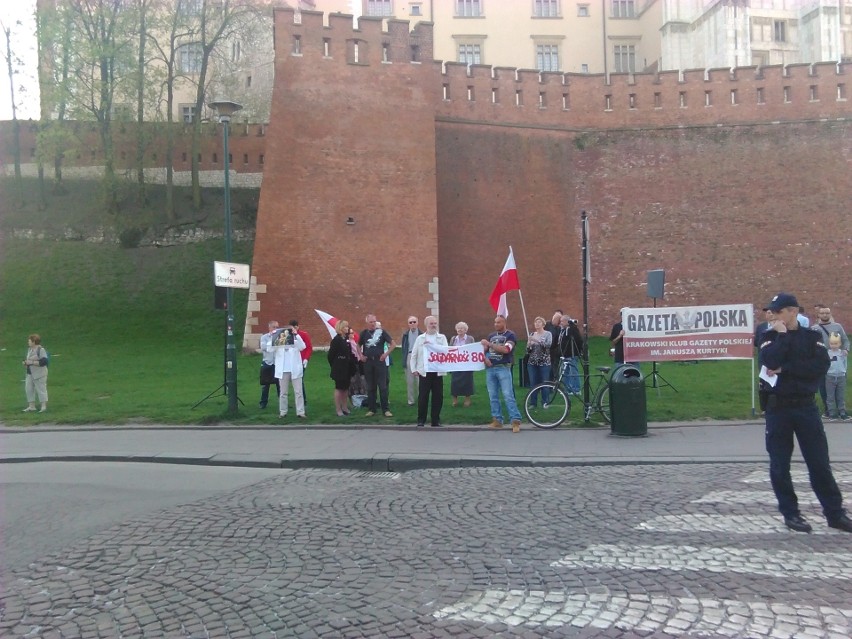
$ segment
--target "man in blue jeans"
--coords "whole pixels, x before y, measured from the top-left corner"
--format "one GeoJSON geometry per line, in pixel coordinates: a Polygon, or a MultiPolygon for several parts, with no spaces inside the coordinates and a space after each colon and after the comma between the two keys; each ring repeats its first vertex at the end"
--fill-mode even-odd
{"type": "Polygon", "coordinates": [[[511,368],[513,361],[513,353],[517,340],[516,335],[506,328],[506,318],[501,315],[496,315],[494,322],[495,331],[490,334],[487,339],[480,340],[485,352],[486,382],[490,403],[492,417],[491,428],[499,429],[503,427],[503,418],[500,397],[501,392],[511,420],[513,433],[520,432],[521,415],[515,400],[511,368]]]}

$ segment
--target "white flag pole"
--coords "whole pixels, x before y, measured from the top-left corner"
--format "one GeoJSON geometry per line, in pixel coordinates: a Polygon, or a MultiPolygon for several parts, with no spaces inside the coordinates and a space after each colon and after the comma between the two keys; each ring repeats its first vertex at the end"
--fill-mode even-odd
{"type": "MultiPolygon", "coordinates": [[[[525,310],[521,289],[518,289],[522,313],[524,320],[525,331],[524,338],[527,338],[530,334],[529,326],[525,310]]],[[[514,256],[512,247],[510,244],[510,253],[514,256]]],[[[517,263],[515,260],[515,267],[517,270],[517,263]]]]}

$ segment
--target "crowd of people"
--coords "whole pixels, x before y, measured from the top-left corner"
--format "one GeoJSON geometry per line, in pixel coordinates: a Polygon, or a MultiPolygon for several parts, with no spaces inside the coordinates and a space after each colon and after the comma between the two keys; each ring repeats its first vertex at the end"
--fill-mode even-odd
{"type": "MultiPolygon", "coordinates": [[[[348,417],[353,406],[366,407],[364,418],[380,414],[393,418],[389,401],[390,367],[392,354],[398,347],[397,341],[381,325],[373,313],[365,317],[365,328],[358,334],[347,320],[338,320],[328,353],[329,375],[334,383],[334,406],[337,417],[348,417]]],[[[425,345],[430,343],[445,347],[468,346],[476,342],[465,322],[458,322],[450,339],[438,331],[438,319],[432,315],[424,318],[424,331],[417,316],[409,316],[408,324],[399,341],[408,406],[417,406],[417,427],[440,427],[444,396],[444,374],[426,370],[425,345]]],[[[310,336],[299,328],[298,321],[292,320],[287,327],[281,328],[276,320],[268,323],[268,332],[261,337],[260,408],[267,408],[270,387],[274,386],[279,399],[279,417],[287,417],[290,385],[294,392],[297,417],[305,418],[306,395],[303,371],[307,367],[312,351],[310,336]]],[[[575,393],[580,391],[579,362],[583,352],[584,342],[576,321],[557,309],[549,322],[540,316],[534,319],[535,330],[527,336],[527,350],[522,362],[530,386],[558,378],[560,361],[565,368],[562,372],[567,388],[575,393]]],[[[498,315],[494,321],[494,330],[481,340],[486,368],[486,385],[492,419],[490,426],[496,429],[509,422],[513,432],[519,432],[522,417],[514,393],[512,369],[516,362],[515,351],[518,338],[507,326],[505,317],[498,315]]],[[[451,371],[450,392],[453,407],[469,408],[476,391],[473,371],[451,371]]]]}

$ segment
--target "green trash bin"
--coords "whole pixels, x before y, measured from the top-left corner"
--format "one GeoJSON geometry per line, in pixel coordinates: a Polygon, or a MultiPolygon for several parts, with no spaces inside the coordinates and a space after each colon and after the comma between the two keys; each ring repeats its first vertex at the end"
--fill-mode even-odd
{"type": "Polygon", "coordinates": [[[622,364],[613,371],[609,380],[611,423],[611,434],[618,436],[647,436],[647,416],[646,399],[644,378],[639,368],[631,364],[622,364]]]}

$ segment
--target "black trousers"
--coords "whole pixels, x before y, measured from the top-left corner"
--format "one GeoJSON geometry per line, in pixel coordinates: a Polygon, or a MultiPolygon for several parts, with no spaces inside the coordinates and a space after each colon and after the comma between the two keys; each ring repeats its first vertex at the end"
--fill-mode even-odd
{"type": "Polygon", "coordinates": [[[436,426],[440,424],[440,415],[443,403],[443,377],[436,373],[428,373],[424,376],[419,376],[418,416],[417,420],[418,424],[425,424],[427,417],[427,410],[429,406],[431,395],[431,425],[436,426]]]}
{"type": "Polygon", "coordinates": [[[388,385],[388,368],[385,362],[377,358],[373,359],[368,358],[363,364],[367,388],[367,403],[368,411],[377,412],[377,390],[381,401],[381,410],[384,412],[389,410],[388,385]]]}

